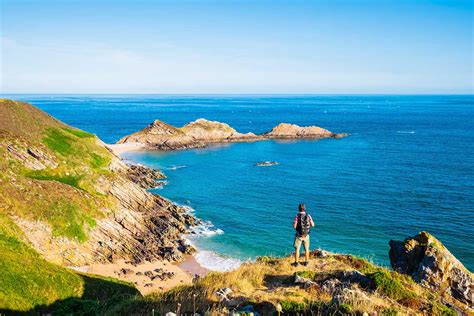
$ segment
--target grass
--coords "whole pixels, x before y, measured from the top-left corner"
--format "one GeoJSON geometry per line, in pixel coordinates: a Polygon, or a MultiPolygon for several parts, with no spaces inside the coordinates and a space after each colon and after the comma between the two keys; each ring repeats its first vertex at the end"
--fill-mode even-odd
{"type": "MultiPolygon", "coordinates": [[[[182,313],[192,311],[192,297],[196,294],[196,305],[200,313],[219,310],[224,313],[215,293],[219,289],[228,287],[232,289],[234,296],[245,297],[246,301],[243,305],[252,304],[260,314],[270,314],[275,312],[274,308],[278,303],[282,306],[284,315],[306,314],[357,315],[366,312],[370,313],[376,311],[382,315],[412,314],[421,313],[429,302],[424,298],[430,292],[416,284],[406,281],[403,276],[372,264],[364,259],[343,255],[333,255],[323,258],[313,258],[308,267],[301,267],[295,268],[291,266],[292,258],[273,258],[265,257],[259,258],[256,262],[243,264],[239,269],[225,273],[211,273],[193,284],[180,286],[165,292],[152,294],[146,297],[135,300],[127,300],[114,307],[113,314],[145,314],[153,309],[166,312],[174,310],[177,303],[182,303],[181,309],[182,313]],[[369,276],[373,280],[376,291],[371,288],[364,289],[355,284],[339,304],[334,304],[332,295],[321,290],[319,286],[306,288],[295,285],[292,280],[294,274],[319,282],[339,275],[341,271],[351,270],[356,266],[372,272],[369,276]],[[407,305],[404,301],[410,298],[422,301],[422,305],[407,305]],[[353,295],[351,291],[361,291],[363,296],[353,295]]],[[[442,315],[437,312],[433,315],[442,315]]]]}
{"type": "Polygon", "coordinates": [[[395,274],[388,271],[379,270],[379,271],[373,273],[368,275],[374,283],[376,290],[382,293],[395,300],[410,299],[416,297],[416,294],[407,288],[395,275],[395,274]]]}
{"type": "Polygon", "coordinates": [[[43,143],[50,149],[56,153],[66,156],[73,154],[75,150],[72,145],[74,139],[70,135],[66,134],[63,130],[59,129],[51,128],[46,131],[46,135],[43,139],[43,143]]]}
{"type": "Polygon", "coordinates": [[[93,276],[86,276],[48,262],[41,257],[36,251],[23,241],[25,237],[21,234],[19,229],[8,216],[0,212],[0,270],[0,311],[30,311],[34,309],[50,310],[50,305],[62,306],[61,301],[66,301],[72,298],[83,299],[88,299],[99,304],[105,304],[111,298],[117,295],[137,295],[137,291],[132,285],[110,278],[105,278],[93,276]]]}
{"type": "Polygon", "coordinates": [[[63,200],[52,201],[50,209],[55,211],[47,212],[46,221],[53,223],[52,227],[54,236],[63,236],[83,242],[87,241],[87,229],[94,227],[96,223],[95,219],[90,216],[86,213],[82,213],[80,208],[75,204],[67,200],[61,199],[63,200]]]}
{"type": "Polygon", "coordinates": [[[43,259],[30,247],[23,242],[11,229],[19,230],[11,220],[3,214],[0,214],[0,252],[2,255],[0,258],[0,285],[0,308],[23,311],[29,310],[38,305],[50,304],[56,300],[71,297],[80,297],[82,289],[81,277],[64,269],[47,262],[43,259]]]}
{"type": "Polygon", "coordinates": [[[39,180],[50,181],[56,181],[74,187],[78,189],[83,190],[80,185],[80,181],[83,176],[71,175],[61,175],[53,174],[51,171],[47,170],[36,170],[32,171],[29,171],[25,174],[27,177],[39,180]]]}
{"type": "Polygon", "coordinates": [[[79,138],[94,138],[95,136],[94,134],[84,131],[77,129],[65,128],[62,130],[64,130],[69,133],[79,138]]]}
{"type": "Polygon", "coordinates": [[[104,156],[93,152],[89,155],[91,156],[90,163],[91,167],[95,169],[100,169],[105,167],[110,163],[111,159],[109,156],[104,156]]]}
{"type": "Polygon", "coordinates": [[[2,207],[10,214],[32,221],[40,220],[50,225],[53,236],[61,236],[81,242],[87,241],[88,230],[95,226],[96,219],[103,218],[116,203],[96,187],[99,178],[111,180],[116,176],[108,170],[108,166],[112,159],[112,155],[105,147],[97,145],[97,139],[94,134],[69,127],[28,104],[13,101],[3,100],[0,112],[4,115],[0,121],[5,124],[6,134],[0,133],[0,173],[5,175],[4,181],[0,187],[0,199],[3,203],[2,207]],[[6,149],[7,144],[13,144],[17,150],[25,153],[31,148],[51,161],[47,164],[50,168],[39,170],[30,170],[18,160],[11,159],[6,149]],[[31,135],[24,132],[30,127],[31,135]]]}

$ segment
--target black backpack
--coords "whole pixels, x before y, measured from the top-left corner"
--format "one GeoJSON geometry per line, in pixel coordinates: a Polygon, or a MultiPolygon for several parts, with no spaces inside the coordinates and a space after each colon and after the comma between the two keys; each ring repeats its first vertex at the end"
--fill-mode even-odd
{"type": "Polygon", "coordinates": [[[296,229],[298,236],[305,236],[309,234],[310,232],[310,225],[311,227],[310,220],[310,216],[306,213],[298,213],[298,220],[296,229]]]}

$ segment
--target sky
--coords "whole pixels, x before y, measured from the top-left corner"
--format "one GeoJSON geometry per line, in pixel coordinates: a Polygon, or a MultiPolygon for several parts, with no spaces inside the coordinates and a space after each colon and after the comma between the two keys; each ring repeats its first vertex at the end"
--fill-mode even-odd
{"type": "Polygon", "coordinates": [[[40,0],[36,1],[0,0],[1,20],[0,49],[0,93],[77,93],[208,94],[473,94],[473,1],[387,1],[383,0],[363,1],[277,1],[136,1],[40,0]]]}

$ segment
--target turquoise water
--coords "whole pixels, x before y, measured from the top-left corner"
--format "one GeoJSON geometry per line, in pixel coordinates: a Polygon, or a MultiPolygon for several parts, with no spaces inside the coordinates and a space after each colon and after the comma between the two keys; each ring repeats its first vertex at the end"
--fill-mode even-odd
{"type": "Polygon", "coordinates": [[[106,142],[114,142],[124,135],[142,128],[154,119],[160,119],[175,125],[181,125],[201,117],[228,123],[240,131],[264,132],[281,121],[305,125],[318,125],[336,132],[349,132],[352,137],[317,141],[268,141],[230,144],[203,149],[167,153],[153,152],[126,153],[124,157],[153,167],[162,168],[168,177],[168,185],[157,192],[172,200],[190,206],[200,218],[213,223],[207,227],[208,236],[193,240],[203,252],[201,260],[209,265],[213,259],[212,253],[243,260],[261,255],[286,255],[292,250],[292,222],[298,203],[304,202],[317,225],[311,234],[312,246],[369,257],[377,263],[388,264],[388,240],[403,238],[423,230],[433,233],[470,269],[474,270],[474,255],[471,244],[474,239],[474,179],[473,175],[474,96],[15,96],[31,102],[65,122],[95,133],[106,142]],[[279,161],[279,165],[257,168],[254,163],[264,160],[279,161]]]}

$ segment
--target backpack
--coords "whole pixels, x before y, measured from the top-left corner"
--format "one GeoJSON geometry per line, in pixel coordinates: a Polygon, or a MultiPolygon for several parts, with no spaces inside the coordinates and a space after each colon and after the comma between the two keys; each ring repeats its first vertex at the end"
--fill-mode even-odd
{"type": "Polygon", "coordinates": [[[310,232],[310,216],[306,213],[300,214],[302,213],[298,213],[298,220],[296,229],[298,236],[305,236],[309,234],[310,232]]]}

